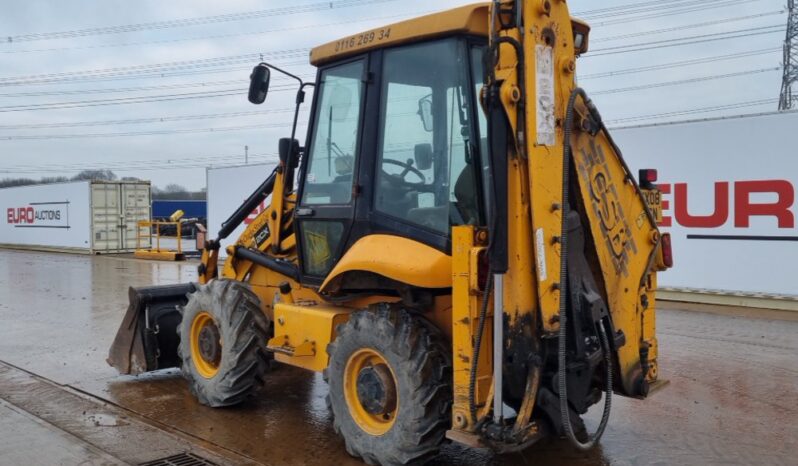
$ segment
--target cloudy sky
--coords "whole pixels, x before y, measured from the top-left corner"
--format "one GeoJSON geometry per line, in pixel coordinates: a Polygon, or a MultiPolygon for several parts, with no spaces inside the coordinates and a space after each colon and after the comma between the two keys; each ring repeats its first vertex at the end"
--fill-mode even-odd
{"type": "MultiPolygon", "coordinates": [[[[245,92],[251,67],[262,57],[310,80],[315,72],[306,62],[309,47],[383,24],[472,2],[457,0],[278,0],[169,0],[0,0],[0,177],[70,176],[84,168],[109,168],[119,175],[151,179],[156,186],[177,183],[192,189],[204,188],[206,167],[243,164],[247,145],[250,164],[274,159],[278,138],[289,135],[293,93],[289,82],[275,77],[267,103],[258,107],[248,104],[245,92]]],[[[571,11],[592,23],[591,52],[578,60],[579,83],[593,95],[607,121],[617,126],[776,110],[781,80],[781,49],[786,21],[785,0],[570,0],[571,11]]]]}

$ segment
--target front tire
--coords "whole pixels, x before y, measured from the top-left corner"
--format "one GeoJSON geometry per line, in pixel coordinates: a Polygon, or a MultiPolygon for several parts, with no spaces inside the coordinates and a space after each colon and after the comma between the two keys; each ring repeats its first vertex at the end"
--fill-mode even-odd
{"type": "Polygon", "coordinates": [[[201,404],[213,407],[231,406],[242,402],[256,393],[261,388],[268,363],[266,345],[270,319],[261,311],[258,298],[245,283],[231,280],[218,279],[201,286],[189,296],[178,331],[180,338],[178,353],[182,361],[181,371],[192,392],[201,404]]]}
{"type": "Polygon", "coordinates": [[[345,439],[347,452],[352,456],[361,457],[369,464],[396,465],[422,464],[436,455],[449,427],[452,398],[452,372],[451,353],[443,336],[436,328],[404,310],[382,305],[376,311],[359,311],[352,314],[348,322],[339,327],[335,341],[328,346],[330,361],[324,375],[329,385],[328,399],[334,418],[334,430],[345,439]]]}

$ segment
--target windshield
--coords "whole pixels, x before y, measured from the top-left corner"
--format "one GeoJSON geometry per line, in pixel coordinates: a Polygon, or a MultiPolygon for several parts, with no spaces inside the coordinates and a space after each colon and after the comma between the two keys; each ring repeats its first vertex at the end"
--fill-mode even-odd
{"type": "Polygon", "coordinates": [[[363,94],[362,78],[364,70],[364,60],[359,60],[324,70],[321,75],[319,103],[316,113],[302,201],[303,204],[347,204],[351,201],[353,180],[363,94]]]}
{"type": "Polygon", "coordinates": [[[476,163],[477,131],[472,122],[474,97],[471,91],[468,49],[464,40],[448,39],[411,46],[387,50],[383,60],[375,208],[383,213],[409,223],[416,224],[439,233],[448,234],[451,225],[482,224],[476,175],[480,171],[476,163]]]}

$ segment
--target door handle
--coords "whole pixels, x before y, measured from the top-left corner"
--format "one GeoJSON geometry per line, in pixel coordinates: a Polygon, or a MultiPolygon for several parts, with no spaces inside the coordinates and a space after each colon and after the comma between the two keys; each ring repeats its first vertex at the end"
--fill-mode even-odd
{"type": "Polygon", "coordinates": [[[313,209],[309,208],[297,208],[295,212],[295,216],[299,218],[309,217],[313,217],[314,213],[313,209]]]}

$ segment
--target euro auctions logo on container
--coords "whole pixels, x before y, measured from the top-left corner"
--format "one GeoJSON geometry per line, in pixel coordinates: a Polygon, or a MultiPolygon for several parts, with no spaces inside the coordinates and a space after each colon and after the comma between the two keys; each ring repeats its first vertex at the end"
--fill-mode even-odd
{"type": "Polygon", "coordinates": [[[69,228],[69,201],[64,202],[48,202],[30,203],[26,205],[15,207],[7,207],[6,214],[7,223],[16,228],[69,228]]]}

